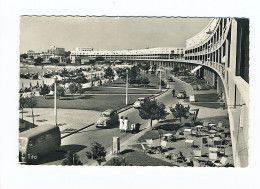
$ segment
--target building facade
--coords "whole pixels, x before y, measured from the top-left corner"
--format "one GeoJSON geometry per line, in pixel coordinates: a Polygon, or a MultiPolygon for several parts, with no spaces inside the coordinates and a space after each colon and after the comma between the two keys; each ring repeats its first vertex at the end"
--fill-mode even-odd
{"type": "Polygon", "coordinates": [[[35,60],[38,56],[39,58],[41,54],[40,52],[36,52],[32,50],[28,50],[26,53],[28,56],[28,58],[33,57],[35,60]]]}
{"type": "Polygon", "coordinates": [[[184,57],[185,48],[183,47],[161,47],[157,48],[151,48],[136,50],[128,50],[108,51],[94,51],[89,49],[89,50],[78,48],[77,47],[75,51],[71,51],[70,57],[73,64],[77,58],[93,58],[102,57],[106,60],[119,60],[123,61],[132,60],[141,60],[145,59],[149,60],[156,59],[172,59],[176,60],[179,59],[183,59],[184,57]]]}
{"type": "Polygon", "coordinates": [[[235,166],[240,167],[246,167],[248,164],[248,140],[249,118],[248,112],[249,112],[249,19],[214,18],[200,33],[186,41],[185,59],[183,62],[195,65],[202,65],[202,72],[207,72],[207,74],[203,74],[216,85],[218,93],[223,95],[228,111],[230,124],[234,162],[235,166]]]}
{"type": "Polygon", "coordinates": [[[49,48],[47,50],[47,54],[53,54],[55,56],[65,56],[65,48],[62,48],[54,46],[49,46],[49,48]]]}

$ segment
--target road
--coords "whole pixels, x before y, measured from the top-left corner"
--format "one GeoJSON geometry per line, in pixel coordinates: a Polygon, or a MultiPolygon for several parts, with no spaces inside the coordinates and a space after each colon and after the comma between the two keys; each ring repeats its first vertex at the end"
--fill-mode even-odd
{"type": "MultiPolygon", "coordinates": [[[[133,135],[129,133],[120,133],[118,127],[106,129],[95,128],[97,127],[93,126],[90,127],[85,129],[66,138],[62,139],[62,143],[60,148],[62,152],[56,152],[41,160],[40,164],[57,165],[61,164],[64,157],[64,151],[70,151],[79,155],[81,161],[85,164],[90,163],[86,156],[86,151],[90,151],[91,143],[96,140],[97,142],[104,146],[107,151],[112,151],[112,138],[119,135],[121,143],[133,135]]],[[[175,94],[178,93],[178,90],[187,90],[188,95],[190,93],[189,86],[186,84],[174,78],[174,82],[170,82],[170,89],[165,93],[158,97],[157,98],[158,101],[164,103],[168,109],[170,106],[174,105],[178,102],[184,101],[181,99],[177,99],[176,97],[172,97],[171,88],[175,88],[176,92],[175,94]]],[[[141,123],[141,129],[144,129],[144,126],[149,123],[149,120],[144,120],[140,118],[138,110],[132,108],[128,110],[119,114],[119,116],[127,116],[130,122],[137,123],[141,123]]]]}

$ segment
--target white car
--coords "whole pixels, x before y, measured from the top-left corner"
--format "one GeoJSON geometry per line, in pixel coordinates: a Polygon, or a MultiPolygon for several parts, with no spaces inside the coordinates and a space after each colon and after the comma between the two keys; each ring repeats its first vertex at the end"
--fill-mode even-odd
{"type": "Polygon", "coordinates": [[[188,98],[187,97],[187,95],[185,90],[180,90],[178,94],[177,93],[177,98],[182,99],[188,98]]]}
{"type": "Polygon", "coordinates": [[[139,109],[137,108],[141,108],[141,104],[144,103],[145,98],[141,97],[143,98],[138,98],[134,104],[133,103],[133,107],[139,109]]]}

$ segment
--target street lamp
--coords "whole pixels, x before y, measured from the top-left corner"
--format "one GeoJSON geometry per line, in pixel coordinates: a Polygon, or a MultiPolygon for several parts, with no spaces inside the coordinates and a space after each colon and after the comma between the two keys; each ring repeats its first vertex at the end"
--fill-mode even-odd
{"type": "Polygon", "coordinates": [[[54,80],[54,120],[57,127],[57,86],[56,85],[57,77],[55,77],[54,80]]]}
{"type": "Polygon", "coordinates": [[[159,91],[161,91],[161,66],[160,68],[160,73],[159,86],[159,91]]]}
{"type": "Polygon", "coordinates": [[[126,70],[126,106],[128,103],[128,70],[126,70]]]}

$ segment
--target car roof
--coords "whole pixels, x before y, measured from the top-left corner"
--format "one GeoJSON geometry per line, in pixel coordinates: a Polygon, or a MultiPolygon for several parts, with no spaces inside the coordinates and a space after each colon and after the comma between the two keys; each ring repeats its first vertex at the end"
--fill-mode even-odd
{"type": "Polygon", "coordinates": [[[33,137],[42,133],[46,132],[55,128],[59,126],[48,124],[45,125],[39,126],[26,131],[20,133],[19,136],[19,137],[24,138],[28,138],[33,137]]]}
{"type": "Polygon", "coordinates": [[[110,113],[116,110],[112,109],[108,109],[102,112],[105,112],[110,113]]]}
{"type": "Polygon", "coordinates": [[[179,90],[179,92],[185,92],[185,90],[179,90]]]}
{"type": "Polygon", "coordinates": [[[140,97],[139,99],[138,97],[138,100],[145,99],[144,97],[140,97]]]}

